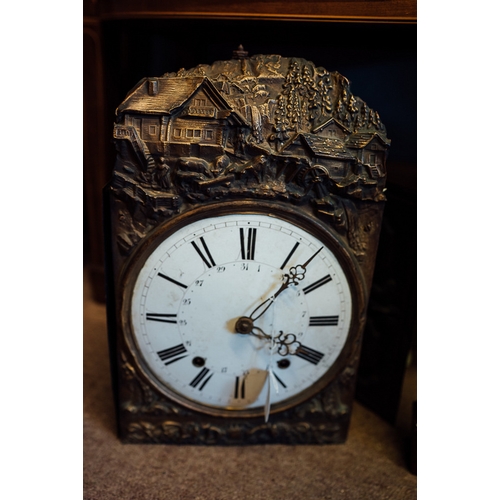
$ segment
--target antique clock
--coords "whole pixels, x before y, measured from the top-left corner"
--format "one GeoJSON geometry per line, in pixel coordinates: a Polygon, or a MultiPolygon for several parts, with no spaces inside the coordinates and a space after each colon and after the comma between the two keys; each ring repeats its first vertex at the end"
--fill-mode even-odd
{"type": "Polygon", "coordinates": [[[275,443],[340,443],[346,439],[353,399],[355,379],[384,202],[385,164],[389,140],[377,112],[351,93],[347,78],[302,59],[268,55],[247,56],[241,46],[232,59],[139,81],[118,108],[114,130],[117,158],[111,181],[105,189],[105,227],[107,243],[107,301],[110,348],[119,434],[124,443],[232,444],[275,443]]]}

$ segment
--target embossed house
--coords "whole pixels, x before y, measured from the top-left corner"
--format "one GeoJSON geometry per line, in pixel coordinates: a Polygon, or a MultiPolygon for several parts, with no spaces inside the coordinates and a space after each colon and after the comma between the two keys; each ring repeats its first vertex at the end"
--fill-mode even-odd
{"type": "Polygon", "coordinates": [[[295,155],[308,158],[311,165],[315,164],[319,164],[323,166],[328,170],[329,176],[333,179],[339,179],[345,177],[349,172],[349,167],[356,161],[356,157],[344,147],[344,142],[338,139],[320,136],[316,134],[303,133],[299,133],[285,143],[280,154],[289,155],[295,155]]]}
{"type": "Polygon", "coordinates": [[[360,163],[367,166],[374,178],[385,176],[386,172],[385,164],[387,155],[387,150],[392,142],[376,132],[374,133],[364,133],[354,134],[349,137],[346,143],[346,147],[350,150],[360,163]]]}
{"type": "Polygon", "coordinates": [[[234,109],[207,77],[191,77],[185,78],[165,77],[163,78],[146,78],[140,81],[117,110],[118,123],[126,128],[133,128],[139,142],[143,142],[147,149],[147,153],[164,155],[212,158],[223,153],[226,147],[234,148],[238,136],[229,134],[229,129],[249,126],[244,117],[234,109]]]}
{"type": "Polygon", "coordinates": [[[328,120],[318,125],[316,125],[312,132],[319,135],[330,138],[336,138],[345,139],[345,137],[351,133],[350,130],[334,117],[330,117],[328,120]]]}

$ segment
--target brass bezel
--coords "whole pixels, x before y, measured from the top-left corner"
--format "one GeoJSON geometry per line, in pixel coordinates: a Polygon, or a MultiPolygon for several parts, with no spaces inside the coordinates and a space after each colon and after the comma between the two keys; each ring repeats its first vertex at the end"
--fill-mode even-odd
{"type": "Polygon", "coordinates": [[[236,200],[200,205],[173,218],[160,225],[139,244],[124,267],[124,271],[119,282],[118,322],[123,332],[126,345],[138,374],[160,394],[189,410],[218,417],[236,418],[250,418],[264,415],[263,408],[246,409],[223,409],[197,403],[165,386],[149,368],[136,344],[132,331],[130,317],[130,305],[135,281],[145,261],[163,240],[185,225],[205,218],[231,214],[260,214],[278,218],[294,224],[318,238],[335,254],[346,276],[352,297],[352,312],[349,330],[343,349],[331,367],[316,383],[300,393],[282,402],[272,405],[271,413],[277,413],[293,407],[305,401],[315,395],[333,381],[348,361],[355,340],[360,333],[361,321],[365,310],[367,293],[362,273],[356,260],[347,246],[329,227],[314,217],[309,217],[304,210],[273,201],[236,200]]]}

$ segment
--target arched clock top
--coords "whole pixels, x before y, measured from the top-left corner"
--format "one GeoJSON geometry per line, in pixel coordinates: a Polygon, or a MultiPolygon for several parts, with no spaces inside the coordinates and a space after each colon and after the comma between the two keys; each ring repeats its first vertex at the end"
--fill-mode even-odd
{"type": "MultiPolygon", "coordinates": [[[[132,212],[142,211],[145,227],[160,217],[168,217],[206,202],[238,198],[275,200],[311,207],[313,214],[332,224],[342,236],[359,228],[349,228],[349,210],[359,202],[378,202],[385,201],[386,157],[390,142],[378,113],[351,92],[349,81],[337,72],[330,72],[304,59],[267,55],[246,56],[242,47],[236,51],[233,59],[141,80],[118,107],[114,135],[118,156],[112,184],[132,212]]],[[[353,243],[354,252],[364,253],[353,243]]],[[[348,236],[350,244],[356,239],[348,236]]]]}

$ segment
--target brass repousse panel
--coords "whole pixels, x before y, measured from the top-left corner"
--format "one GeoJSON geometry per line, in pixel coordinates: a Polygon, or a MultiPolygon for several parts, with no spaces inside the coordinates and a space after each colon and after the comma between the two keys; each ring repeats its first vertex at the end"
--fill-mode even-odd
{"type": "Polygon", "coordinates": [[[120,434],[123,441],[203,444],[300,443],[343,443],[347,434],[368,295],[372,277],[385,197],[386,159],[390,142],[378,113],[350,91],[350,82],[337,72],[330,72],[303,59],[268,55],[248,56],[242,47],[236,49],[233,59],[140,80],[118,108],[114,131],[117,159],[112,178],[106,190],[109,331],[120,434]],[[311,232],[326,235],[347,268],[355,305],[355,315],[343,355],[321,387],[311,388],[310,396],[276,410],[268,422],[243,412],[240,416],[204,413],[200,408],[166,396],[148,376],[127,337],[127,299],[138,264],[158,236],[204,214],[250,211],[280,215],[307,227],[311,232]]]}

